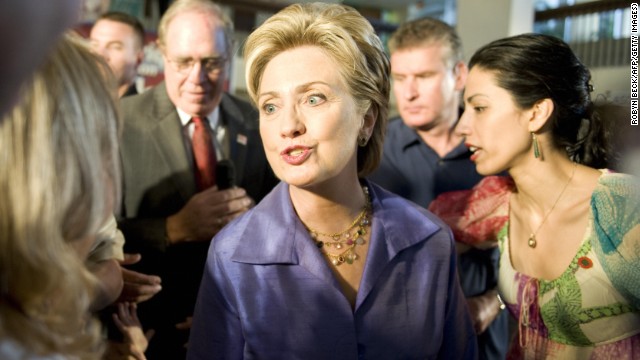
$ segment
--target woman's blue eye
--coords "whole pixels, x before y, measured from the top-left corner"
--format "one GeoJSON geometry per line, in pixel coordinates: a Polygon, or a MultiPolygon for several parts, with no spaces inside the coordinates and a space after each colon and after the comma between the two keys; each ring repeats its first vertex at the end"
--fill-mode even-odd
{"type": "Polygon", "coordinates": [[[324,98],[322,95],[311,95],[308,99],[308,103],[311,105],[317,105],[323,102],[324,98]]]}
{"type": "Polygon", "coordinates": [[[263,106],[263,108],[265,113],[269,114],[273,113],[276,109],[276,107],[272,104],[267,104],[263,106]]]}

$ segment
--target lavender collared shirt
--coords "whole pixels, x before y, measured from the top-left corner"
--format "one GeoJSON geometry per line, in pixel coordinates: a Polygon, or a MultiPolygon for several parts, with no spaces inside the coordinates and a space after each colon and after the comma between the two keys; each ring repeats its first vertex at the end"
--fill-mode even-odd
{"type": "Polygon", "coordinates": [[[373,210],[370,247],[354,310],[350,306],[330,268],[295,213],[291,203],[287,184],[281,183],[254,208],[223,229],[212,241],[195,311],[186,359],[477,359],[476,337],[457,278],[455,249],[451,233],[447,226],[426,210],[369,182],[373,210]]]}

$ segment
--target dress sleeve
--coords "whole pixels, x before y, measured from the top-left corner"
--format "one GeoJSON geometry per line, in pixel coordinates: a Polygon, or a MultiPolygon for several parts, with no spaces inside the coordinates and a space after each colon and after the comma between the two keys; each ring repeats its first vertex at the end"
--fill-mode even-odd
{"type": "Polygon", "coordinates": [[[497,243],[497,235],[500,229],[504,226],[508,219],[508,197],[513,185],[511,178],[503,176],[488,176],[471,189],[447,192],[440,195],[429,205],[429,209],[451,227],[456,241],[469,245],[481,247],[482,243],[488,242],[497,243]]]}
{"type": "Polygon", "coordinates": [[[592,245],[605,271],[615,287],[636,309],[640,309],[640,184],[639,179],[625,174],[603,174],[593,194],[591,202],[595,234],[592,238],[592,245]]]}

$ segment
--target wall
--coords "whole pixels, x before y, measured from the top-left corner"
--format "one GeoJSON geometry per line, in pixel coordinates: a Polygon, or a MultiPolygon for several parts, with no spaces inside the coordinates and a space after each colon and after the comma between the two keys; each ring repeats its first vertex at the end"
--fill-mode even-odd
{"type": "MultiPolygon", "coordinates": [[[[480,47],[489,42],[500,38],[533,31],[533,22],[535,13],[533,0],[492,0],[489,7],[485,1],[469,0],[458,0],[458,6],[457,30],[463,42],[465,59],[468,61],[473,53],[480,47]]],[[[629,94],[629,67],[611,67],[609,68],[591,68],[595,94],[602,94],[613,100],[620,101],[628,100],[629,94]]]]}
{"type": "Polygon", "coordinates": [[[594,87],[594,95],[602,94],[610,100],[620,103],[628,103],[630,98],[630,67],[624,66],[620,67],[615,67],[597,68],[591,69],[592,76],[592,80],[594,87]]]}

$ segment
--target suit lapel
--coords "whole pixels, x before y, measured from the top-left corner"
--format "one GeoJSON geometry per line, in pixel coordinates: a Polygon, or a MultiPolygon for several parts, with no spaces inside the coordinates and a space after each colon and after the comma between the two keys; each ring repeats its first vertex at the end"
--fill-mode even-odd
{"type": "Polygon", "coordinates": [[[158,88],[154,96],[155,103],[157,104],[155,115],[155,127],[151,130],[152,134],[152,139],[167,167],[175,174],[172,178],[179,193],[186,202],[196,191],[195,182],[191,160],[191,156],[186,151],[184,143],[182,126],[176,110],[169,98],[163,82],[158,88]]]}
{"type": "Polygon", "coordinates": [[[241,111],[225,93],[223,95],[220,107],[220,113],[229,133],[230,157],[236,165],[236,173],[237,183],[242,183],[244,173],[244,169],[246,164],[247,148],[248,141],[251,141],[248,131],[244,125],[243,121],[244,117],[241,111]]]}

